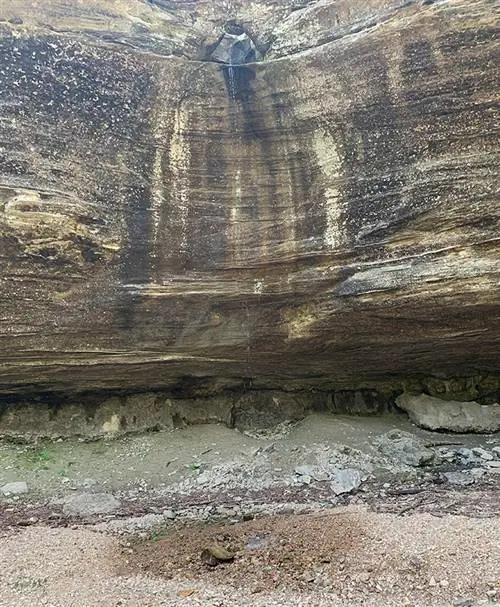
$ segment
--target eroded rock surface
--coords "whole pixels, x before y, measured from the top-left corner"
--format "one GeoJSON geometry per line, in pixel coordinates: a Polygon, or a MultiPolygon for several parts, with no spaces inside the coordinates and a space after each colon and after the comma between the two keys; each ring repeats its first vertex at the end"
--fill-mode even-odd
{"type": "Polygon", "coordinates": [[[0,393],[167,388],[179,395],[199,377],[228,378],[225,383],[259,386],[356,385],[373,379],[430,375],[457,376],[498,371],[498,200],[496,192],[498,136],[497,105],[498,61],[494,2],[486,0],[425,3],[394,0],[364,0],[187,2],[159,0],[94,0],[78,5],[57,0],[36,3],[14,0],[0,6],[0,393]],[[242,29],[264,60],[233,68],[209,60],[229,23],[242,29]]]}

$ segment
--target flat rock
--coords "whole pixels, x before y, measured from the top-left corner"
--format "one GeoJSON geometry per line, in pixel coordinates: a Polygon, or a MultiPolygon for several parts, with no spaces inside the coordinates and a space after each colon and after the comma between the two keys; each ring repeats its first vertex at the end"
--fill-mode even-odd
{"type": "Polygon", "coordinates": [[[500,430],[500,408],[499,404],[487,405],[482,405],[474,401],[466,402],[442,400],[425,394],[416,395],[405,393],[396,398],[396,405],[406,411],[413,422],[419,426],[431,430],[443,430],[463,433],[467,432],[492,433],[500,430]]]}
{"type": "Polygon", "coordinates": [[[486,461],[494,460],[494,456],[488,451],[481,447],[473,447],[472,450],[473,454],[486,461]]]}
{"type": "Polygon", "coordinates": [[[474,484],[475,481],[473,476],[466,472],[455,471],[451,472],[446,472],[442,474],[450,484],[460,486],[466,486],[474,484]]]}
{"type": "Polygon", "coordinates": [[[7,483],[0,487],[0,491],[6,496],[19,495],[28,493],[29,489],[27,483],[23,481],[13,482],[7,483]]]}
{"type": "Polygon", "coordinates": [[[486,466],[489,468],[499,469],[500,467],[500,461],[496,460],[492,460],[494,461],[488,461],[486,462],[486,466]]]}
{"type": "Polygon", "coordinates": [[[73,495],[64,500],[63,512],[67,515],[78,516],[82,517],[102,514],[107,514],[115,511],[121,506],[120,501],[116,499],[113,495],[106,493],[82,493],[73,495]]]}

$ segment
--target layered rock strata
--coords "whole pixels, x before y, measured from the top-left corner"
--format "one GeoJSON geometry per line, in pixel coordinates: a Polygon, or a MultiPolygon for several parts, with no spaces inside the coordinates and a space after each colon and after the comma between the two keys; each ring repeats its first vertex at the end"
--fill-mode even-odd
{"type": "Polygon", "coordinates": [[[425,2],[394,0],[243,1],[91,0],[85,3],[9,1],[0,10],[0,391],[4,395],[110,390],[165,390],[181,395],[199,382],[216,387],[347,388],[415,377],[488,376],[499,372],[498,139],[498,46],[494,3],[488,0],[425,2]],[[245,33],[259,61],[231,66],[211,60],[229,25],[245,33]]]}

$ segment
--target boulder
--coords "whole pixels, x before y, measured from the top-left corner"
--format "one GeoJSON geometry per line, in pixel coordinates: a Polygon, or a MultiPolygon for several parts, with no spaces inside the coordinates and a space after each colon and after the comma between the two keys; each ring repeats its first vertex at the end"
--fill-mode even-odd
{"type": "Polygon", "coordinates": [[[423,394],[415,395],[406,393],[399,396],[396,400],[397,406],[406,411],[413,422],[419,426],[430,430],[460,432],[494,433],[500,430],[500,408],[499,404],[487,405],[482,405],[474,401],[468,402],[446,401],[423,394]]]}

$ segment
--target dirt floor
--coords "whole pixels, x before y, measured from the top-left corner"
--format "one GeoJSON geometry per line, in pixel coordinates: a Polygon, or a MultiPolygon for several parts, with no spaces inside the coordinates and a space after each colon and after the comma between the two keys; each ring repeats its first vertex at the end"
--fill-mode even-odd
{"type": "Polygon", "coordinates": [[[213,607],[264,606],[410,606],[493,605],[498,588],[500,564],[498,547],[500,532],[494,519],[475,519],[448,515],[442,518],[427,514],[401,515],[372,513],[361,507],[346,507],[309,515],[284,515],[223,526],[207,526],[173,530],[164,538],[154,535],[145,541],[117,537],[88,528],[56,528],[33,526],[3,538],[0,559],[0,605],[4,607],[44,605],[56,607],[118,607],[202,605],[213,607]],[[206,564],[199,558],[203,550],[216,544],[234,552],[235,560],[213,567],[206,564]]]}
{"type": "Polygon", "coordinates": [[[500,510],[500,455],[498,436],[434,434],[414,427],[403,417],[354,418],[315,415],[294,426],[283,427],[263,436],[245,436],[221,426],[190,427],[179,431],[88,443],[80,440],[24,445],[0,442],[0,607],[118,607],[167,606],[246,607],[283,606],[472,607],[494,605],[500,597],[500,529],[497,521],[500,510]],[[2,495],[2,488],[9,482],[26,482],[26,492],[2,495]],[[338,489],[338,470],[349,472],[353,485],[338,489]]]}

